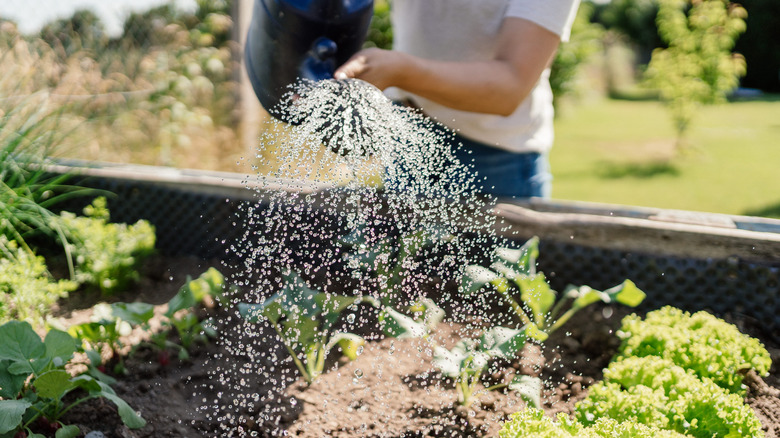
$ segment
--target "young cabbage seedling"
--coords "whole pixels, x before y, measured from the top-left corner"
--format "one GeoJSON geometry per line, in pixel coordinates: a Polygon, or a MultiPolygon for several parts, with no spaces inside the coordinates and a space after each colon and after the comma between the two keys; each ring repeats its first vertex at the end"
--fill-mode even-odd
{"type": "Polygon", "coordinates": [[[341,244],[348,249],[344,256],[349,267],[371,275],[378,280],[379,288],[378,294],[383,305],[394,307],[401,305],[401,284],[408,275],[419,264],[414,260],[422,250],[436,242],[449,238],[443,230],[422,230],[393,237],[388,236],[374,241],[368,239],[369,232],[361,227],[339,240],[341,244]]]}
{"type": "Polygon", "coordinates": [[[467,407],[472,403],[475,390],[491,359],[499,358],[510,359],[522,348],[526,340],[525,331],[502,327],[493,327],[487,331],[478,339],[465,338],[459,341],[451,350],[438,346],[434,346],[433,365],[440,369],[443,375],[454,380],[459,396],[459,403],[467,407]]]}
{"type": "MultiPolygon", "coordinates": [[[[445,312],[429,299],[423,299],[413,304],[409,309],[413,316],[409,316],[389,307],[383,308],[379,318],[383,331],[388,336],[399,338],[422,338],[431,343],[434,352],[433,365],[440,369],[442,375],[453,380],[459,395],[459,403],[468,407],[473,401],[477,385],[492,359],[511,359],[524,346],[526,339],[525,331],[502,327],[494,327],[485,332],[479,339],[466,338],[461,340],[450,350],[435,344],[430,337],[431,332],[444,318],[445,312]]],[[[507,387],[518,392],[532,405],[539,406],[541,382],[529,376],[517,376],[510,383],[496,385],[486,389],[490,390],[507,387]]]]}
{"type": "Polygon", "coordinates": [[[92,321],[71,326],[67,329],[68,333],[79,341],[79,349],[87,354],[92,362],[92,367],[100,367],[102,361],[100,353],[102,348],[109,348],[112,358],[118,360],[113,371],[118,374],[125,373],[123,357],[120,352],[124,345],[121,338],[130,334],[134,327],[148,324],[154,314],[154,305],[140,302],[130,303],[117,302],[112,304],[101,303],[93,307],[92,321]]]}
{"type": "Polygon", "coordinates": [[[0,326],[0,437],[7,438],[20,433],[30,437],[43,438],[43,434],[33,433],[34,430],[52,433],[58,438],[67,438],[79,436],[81,432],[76,425],[64,425],[60,420],[71,408],[89,399],[99,397],[106,398],[116,405],[120,416],[125,425],[132,429],[142,428],[146,423],[125,401],[118,397],[109,385],[87,374],[73,376],[67,367],[77,350],[77,341],[67,333],[56,329],[49,330],[43,341],[27,322],[12,321],[0,326]],[[65,395],[79,389],[85,394],[79,399],[65,399],[65,395]]]}
{"type": "Polygon", "coordinates": [[[462,277],[461,290],[466,296],[471,295],[490,286],[507,302],[521,321],[528,336],[540,341],[546,340],[550,334],[562,326],[578,311],[596,302],[611,303],[615,302],[634,307],[641,303],[646,295],[629,280],[604,291],[599,291],[586,286],[568,286],[561,299],[557,300],[557,294],[549,285],[543,273],[536,271],[536,262],[539,252],[538,247],[539,239],[535,236],[519,249],[497,248],[490,268],[474,265],[467,266],[462,277]],[[519,292],[520,301],[516,300],[519,292]]]}
{"type": "Polygon", "coordinates": [[[167,341],[167,333],[161,333],[157,340],[163,350],[167,346],[174,347],[179,350],[179,358],[183,360],[189,359],[189,349],[196,342],[206,342],[209,337],[216,337],[216,332],[210,320],[201,320],[194,312],[196,306],[213,307],[216,301],[221,302],[224,297],[223,293],[225,288],[224,277],[219,271],[212,267],[195,279],[188,277],[186,282],[169,302],[165,316],[169,319],[164,324],[172,326],[177,332],[181,345],[167,341]]]}
{"type": "Polygon", "coordinates": [[[311,383],[323,373],[327,354],[332,349],[338,345],[345,356],[353,361],[359,354],[359,349],[366,341],[358,335],[344,332],[334,332],[334,326],[343,311],[356,308],[359,303],[366,303],[378,308],[379,302],[370,296],[359,296],[351,297],[319,292],[309,288],[296,272],[284,276],[285,281],[282,290],[259,304],[240,303],[238,307],[239,313],[249,322],[267,321],[276,331],[306,382],[311,383]]]}

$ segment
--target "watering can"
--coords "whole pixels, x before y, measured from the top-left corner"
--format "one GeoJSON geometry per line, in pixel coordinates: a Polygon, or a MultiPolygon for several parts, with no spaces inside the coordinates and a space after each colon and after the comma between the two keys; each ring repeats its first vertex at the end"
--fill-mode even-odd
{"type": "Polygon", "coordinates": [[[245,48],[245,65],[251,84],[262,106],[275,118],[286,121],[284,108],[279,105],[290,91],[289,86],[302,78],[315,81],[331,79],[336,68],[345,62],[363,46],[373,14],[373,0],[255,0],[252,20],[248,32],[245,48]]]}

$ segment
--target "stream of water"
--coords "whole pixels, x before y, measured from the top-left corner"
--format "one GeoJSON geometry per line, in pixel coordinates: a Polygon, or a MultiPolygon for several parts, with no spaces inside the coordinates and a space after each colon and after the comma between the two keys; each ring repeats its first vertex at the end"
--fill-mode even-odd
{"type": "MultiPolygon", "coordinates": [[[[475,181],[466,164],[458,162],[440,131],[419,111],[391,103],[379,90],[360,80],[299,83],[287,111],[291,126],[278,122],[263,134],[257,155],[260,160],[273,156],[273,173],[256,177],[257,203],[249,207],[244,238],[232,246],[243,266],[236,282],[245,288],[235,302],[261,303],[283,290],[293,274],[308,287],[329,294],[372,297],[380,302],[403,306],[431,293],[431,279],[439,279],[437,288],[454,278],[467,261],[482,257],[492,249],[493,216],[486,212],[491,200],[474,194],[475,181]],[[267,185],[283,180],[296,186],[290,191],[266,190],[267,185]]],[[[206,415],[218,415],[227,436],[243,436],[246,421],[237,413],[250,412],[263,417],[266,423],[280,422],[279,413],[268,409],[268,400],[280,396],[273,391],[258,394],[257,387],[284,387],[299,377],[290,364],[292,354],[282,348],[272,348],[274,333],[268,328],[239,321],[232,332],[222,337],[227,352],[237,360],[212,378],[223,390],[216,405],[205,409],[206,415]],[[270,380],[280,366],[292,370],[278,381],[270,380]]],[[[371,319],[369,311],[345,319],[357,331],[371,319]]],[[[306,309],[306,304],[285,301],[285,306],[306,309]]],[[[461,309],[464,316],[476,309],[461,309]]],[[[269,168],[271,163],[260,163],[260,167],[269,168]]]]}

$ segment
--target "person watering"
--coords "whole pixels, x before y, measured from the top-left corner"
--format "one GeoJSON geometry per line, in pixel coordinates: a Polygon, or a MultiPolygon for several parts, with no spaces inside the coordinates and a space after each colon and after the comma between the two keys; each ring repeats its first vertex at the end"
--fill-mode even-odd
{"type": "Polygon", "coordinates": [[[374,48],[359,51],[334,71],[335,79],[357,78],[371,83],[393,99],[407,101],[430,117],[454,131],[453,145],[462,144],[456,151],[457,158],[463,163],[473,163],[473,169],[482,181],[481,192],[500,197],[550,197],[552,183],[548,155],[553,143],[553,97],[549,82],[550,67],[560,42],[567,41],[580,0],[393,0],[391,4],[394,39],[393,51],[374,48]]]}

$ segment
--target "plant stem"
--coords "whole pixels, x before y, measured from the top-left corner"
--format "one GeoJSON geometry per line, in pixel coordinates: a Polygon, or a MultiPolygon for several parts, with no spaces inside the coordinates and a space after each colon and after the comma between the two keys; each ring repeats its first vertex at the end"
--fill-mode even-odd
{"type": "Polygon", "coordinates": [[[493,283],[497,290],[510,305],[521,320],[525,325],[535,325],[528,316],[522,307],[511,295],[508,290],[507,283],[505,279],[499,279],[504,280],[497,283],[493,283]]]}
{"type": "Polygon", "coordinates": [[[295,364],[303,376],[307,383],[311,383],[312,379],[307,370],[307,369],[297,356],[294,350],[291,348],[282,335],[281,329],[278,325],[278,323],[269,320],[274,328],[277,332],[282,340],[283,344],[288,351],[292,358],[295,364]]]}

